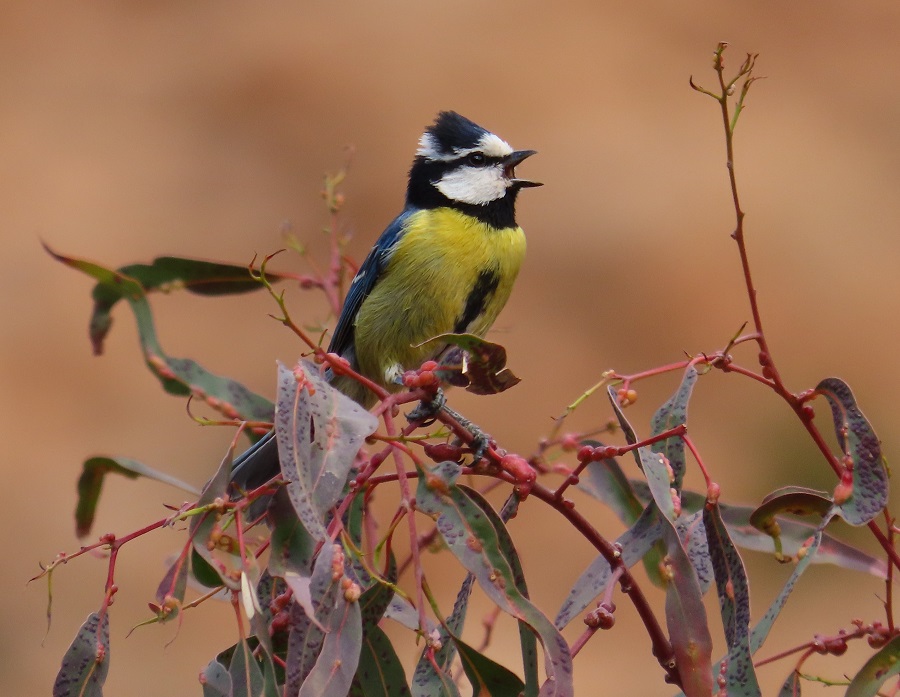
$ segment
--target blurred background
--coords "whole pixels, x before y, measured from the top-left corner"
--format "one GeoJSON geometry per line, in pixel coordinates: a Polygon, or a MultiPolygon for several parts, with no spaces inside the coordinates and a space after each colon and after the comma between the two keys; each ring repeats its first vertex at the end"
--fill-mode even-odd
{"type": "MultiPolygon", "coordinates": [[[[608,368],[632,373],[719,348],[750,318],[735,243],[718,106],[689,88],[688,77],[712,87],[711,57],[717,41],[727,40],[729,73],[751,52],[759,52],[758,75],[738,130],[736,162],[753,271],[772,351],[787,383],[799,392],[834,374],[848,381],[892,459],[900,447],[896,425],[900,207],[899,5],[885,0],[854,4],[825,0],[666,3],[540,2],[221,3],[203,2],[3,3],[0,11],[0,216],[4,263],[0,281],[2,421],[7,424],[3,512],[7,549],[0,600],[0,694],[49,695],[61,657],[84,618],[101,604],[106,562],[83,557],[54,576],[52,627],[47,632],[45,583],[24,583],[60,550],[77,550],[73,521],[76,481],[84,458],[99,453],[130,456],[200,486],[212,472],[232,437],[227,429],[199,428],[144,368],[128,308],[118,307],[104,357],[92,357],[87,335],[91,281],[51,260],[40,244],[115,266],[168,254],[241,262],[282,248],[285,223],[316,253],[324,253],[327,217],[319,196],[324,172],[338,170],[353,145],[342,224],[358,261],[403,203],[405,178],[419,135],[439,109],[456,109],[519,147],[539,150],[521,172],[547,186],[522,193],[518,210],[530,247],[520,281],[491,338],[505,345],[522,384],[494,398],[452,392],[451,402],[510,449],[528,455],[562,410],[608,368]]],[[[759,385],[734,375],[711,374],[699,382],[691,406],[691,432],[727,501],[752,503],[788,482],[831,490],[834,478],[786,407],[759,385]]],[[[183,625],[129,629],[145,618],[167,556],[184,543],[184,532],[168,529],[126,546],[120,555],[108,694],[196,695],[198,670],[237,635],[229,606],[210,602],[187,614],[183,625]]],[[[277,308],[263,292],[220,301],[181,294],[152,298],[160,339],[171,356],[190,356],[268,396],[274,392],[275,359],[292,362],[302,347],[268,315],[277,308]]],[[[804,576],[760,658],[848,625],[851,618],[883,619],[881,581],[837,569],[815,566],[804,576]]],[[[630,603],[619,597],[616,629],[596,636],[576,661],[576,681],[586,694],[670,695],[630,603]]],[[[513,524],[534,598],[551,616],[592,556],[589,547],[538,501],[528,501],[513,524]]],[[[182,493],[154,483],[111,478],[103,492],[95,532],[127,533],[166,514],[161,503],[181,503],[182,493]]],[[[746,553],[757,619],[791,571],[762,555],[746,553]]],[[[677,373],[638,384],[639,398],[628,415],[645,432],[654,409],[676,388],[677,373]]],[[[319,296],[289,286],[286,296],[294,315],[311,324],[332,321],[319,296]]],[[[834,679],[859,667],[867,650],[855,646],[843,659],[809,661],[804,669],[834,679]]],[[[449,604],[458,575],[452,560],[429,560],[432,580],[449,604]]],[[[584,405],[570,422],[575,430],[606,422],[611,412],[600,395],[584,405]]],[[[789,659],[759,670],[766,693],[772,695],[794,664],[789,659]]],[[[580,502],[597,526],[612,538],[623,529],[608,513],[580,502]]],[[[504,646],[501,623],[491,654],[517,670],[513,647],[504,646]]],[[[836,534],[875,551],[866,532],[834,527],[836,534]]],[[[286,253],[276,263],[283,270],[308,271],[301,259],[286,253]]],[[[738,350],[736,360],[753,368],[755,351],[738,350]]],[[[472,614],[470,639],[480,644],[479,614],[472,614]]]]}

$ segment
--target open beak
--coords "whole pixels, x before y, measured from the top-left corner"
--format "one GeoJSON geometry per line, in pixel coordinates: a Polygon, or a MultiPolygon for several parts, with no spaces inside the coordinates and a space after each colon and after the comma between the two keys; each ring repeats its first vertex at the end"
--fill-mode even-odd
{"type": "Polygon", "coordinates": [[[510,182],[517,187],[522,188],[542,186],[542,183],[523,179],[516,178],[515,167],[524,160],[532,155],[536,154],[536,150],[523,150],[514,152],[504,158],[504,171],[505,175],[510,182]]]}

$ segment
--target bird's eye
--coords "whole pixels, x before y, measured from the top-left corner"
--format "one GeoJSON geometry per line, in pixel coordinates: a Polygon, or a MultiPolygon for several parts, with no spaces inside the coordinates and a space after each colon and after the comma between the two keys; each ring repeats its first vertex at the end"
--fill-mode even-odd
{"type": "Polygon", "coordinates": [[[485,165],[486,159],[484,154],[480,152],[474,152],[469,154],[467,158],[467,162],[471,165],[476,167],[485,165]]]}

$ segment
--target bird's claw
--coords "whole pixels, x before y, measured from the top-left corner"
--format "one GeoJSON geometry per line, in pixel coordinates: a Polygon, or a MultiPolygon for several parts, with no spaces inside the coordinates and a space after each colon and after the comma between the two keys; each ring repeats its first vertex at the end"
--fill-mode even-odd
{"type": "Polygon", "coordinates": [[[474,423],[449,407],[445,406],[442,408],[446,413],[454,418],[459,424],[463,428],[471,435],[472,439],[469,445],[473,458],[473,466],[479,462],[486,453],[491,441],[490,436],[474,423]]]}
{"type": "Polygon", "coordinates": [[[431,400],[422,400],[417,407],[408,413],[406,417],[409,422],[421,423],[423,425],[428,425],[434,421],[437,415],[441,410],[446,408],[446,398],[442,389],[439,388],[431,400]]]}

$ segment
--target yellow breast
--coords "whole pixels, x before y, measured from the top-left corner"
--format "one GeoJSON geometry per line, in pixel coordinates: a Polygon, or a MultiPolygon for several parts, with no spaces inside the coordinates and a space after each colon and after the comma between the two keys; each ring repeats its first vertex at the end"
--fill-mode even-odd
{"type": "Polygon", "coordinates": [[[465,313],[467,300],[483,274],[494,274],[498,283],[465,331],[484,336],[507,301],[525,254],[525,235],[520,227],[499,229],[452,209],[440,208],[420,211],[410,216],[381,277],[372,292],[363,303],[356,318],[355,339],[356,357],[362,373],[381,383],[385,383],[385,373],[397,366],[412,370],[434,355],[440,346],[414,347],[437,335],[454,331],[457,323],[465,313]]]}

